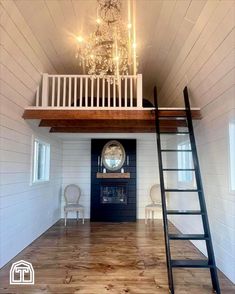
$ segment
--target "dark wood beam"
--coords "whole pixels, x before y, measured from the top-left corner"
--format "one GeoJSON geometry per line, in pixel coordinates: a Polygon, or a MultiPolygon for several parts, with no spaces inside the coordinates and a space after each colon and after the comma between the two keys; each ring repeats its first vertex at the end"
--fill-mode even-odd
{"type": "MultiPolygon", "coordinates": [[[[93,120],[89,121],[85,120],[64,120],[57,119],[59,120],[41,120],[40,124],[38,125],[41,127],[81,127],[79,128],[86,127],[98,127],[102,128],[111,126],[110,125],[110,120],[93,120]]],[[[112,123],[111,123],[113,127],[123,127],[123,128],[127,127],[154,128],[155,126],[155,121],[151,120],[141,121],[143,120],[112,120],[112,123]]],[[[187,125],[185,120],[166,120],[160,122],[160,126],[163,127],[186,127],[187,125]]]]}
{"type": "MultiPolygon", "coordinates": [[[[155,132],[155,115],[153,110],[47,110],[29,109],[24,112],[23,118],[28,119],[41,119],[39,126],[42,127],[51,127],[50,132],[75,133],[117,133],[121,132],[128,133],[151,133],[155,132]]],[[[185,112],[182,110],[160,110],[160,116],[167,118],[160,121],[161,131],[176,131],[178,127],[186,127],[186,123],[184,119],[174,119],[173,116],[184,116],[185,112]]],[[[193,110],[192,113],[194,119],[201,119],[200,110],[193,110]]]]}
{"type": "MultiPolygon", "coordinates": [[[[24,110],[23,119],[44,119],[51,120],[55,119],[78,120],[138,120],[155,120],[155,115],[153,110],[51,110],[29,109],[24,110]]],[[[168,116],[182,116],[186,113],[182,110],[160,110],[159,115],[163,117],[168,116]]],[[[199,110],[192,110],[192,119],[201,119],[201,115],[199,110]]]]}
{"type": "MultiPolygon", "coordinates": [[[[102,127],[96,126],[98,127],[52,127],[50,130],[51,133],[155,133],[155,128],[153,127],[145,128],[147,127],[130,127],[128,126],[124,128],[125,127],[111,127],[113,126],[107,127],[102,127]]],[[[165,132],[173,132],[177,131],[177,128],[172,127],[170,128],[163,128],[162,131],[165,132]]]]}

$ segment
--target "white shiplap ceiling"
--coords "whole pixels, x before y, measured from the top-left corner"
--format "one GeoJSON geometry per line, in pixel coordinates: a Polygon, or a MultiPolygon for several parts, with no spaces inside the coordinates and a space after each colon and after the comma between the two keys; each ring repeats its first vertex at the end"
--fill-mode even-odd
{"type": "MultiPolygon", "coordinates": [[[[137,48],[139,59],[139,72],[143,74],[144,82],[144,93],[147,98],[151,98],[152,87],[156,83],[158,87],[163,105],[179,105],[182,89],[187,83],[194,90],[195,102],[196,107],[206,105],[209,100],[201,101],[197,93],[203,94],[203,90],[199,90],[200,81],[208,76],[214,64],[218,65],[235,48],[232,44],[234,37],[234,1],[200,0],[130,0],[136,20],[137,48]],[[213,64],[207,64],[215,51],[218,57],[213,64]],[[217,51],[223,42],[227,42],[224,50],[217,51]],[[196,76],[205,67],[203,75],[196,76]],[[191,68],[193,65],[193,73],[191,68]]],[[[81,73],[81,69],[77,66],[75,56],[75,36],[82,34],[86,36],[95,28],[96,10],[97,4],[96,0],[15,0],[17,7],[47,56],[57,73],[81,73]]],[[[123,0],[123,16],[127,22],[128,6],[128,0],[123,0]]],[[[230,64],[234,58],[230,55],[230,64]]]]}

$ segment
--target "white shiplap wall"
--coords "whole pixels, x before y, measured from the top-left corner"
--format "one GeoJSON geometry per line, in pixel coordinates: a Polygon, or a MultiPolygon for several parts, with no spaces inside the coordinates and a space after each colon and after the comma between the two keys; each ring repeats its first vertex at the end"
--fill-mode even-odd
{"type": "Polygon", "coordinates": [[[202,176],[209,215],[209,219],[211,227],[216,258],[219,268],[235,283],[235,193],[230,191],[229,141],[229,122],[235,119],[235,86],[225,92],[218,100],[204,108],[202,112],[204,119],[196,126],[196,135],[199,155],[202,171],[202,176]]]}
{"type": "Polygon", "coordinates": [[[32,105],[36,88],[41,78],[41,72],[54,71],[45,53],[40,46],[25,22],[23,18],[12,1],[2,1],[1,4],[1,68],[0,107],[0,198],[0,267],[1,267],[52,225],[60,218],[62,151],[62,146],[59,139],[54,139],[46,133],[41,133],[22,119],[22,116],[25,106],[32,105]],[[42,138],[51,144],[51,179],[49,183],[30,186],[31,155],[32,139],[33,135],[42,138]]]}
{"type": "MultiPolygon", "coordinates": [[[[144,218],[144,206],[150,203],[149,192],[151,186],[155,183],[159,183],[158,172],[156,141],[154,134],[120,134],[101,136],[97,134],[92,134],[82,135],[81,133],[81,138],[74,141],[63,141],[63,190],[66,185],[73,183],[79,185],[82,191],[80,202],[85,206],[85,217],[90,218],[90,167],[91,145],[91,138],[137,138],[137,218],[144,218]]],[[[63,216],[63,210],[64,200],[62,200],[62,218],[63,216]]],[[[71,217],[75,217],[75,215],[70,215],[71,217]]]]}

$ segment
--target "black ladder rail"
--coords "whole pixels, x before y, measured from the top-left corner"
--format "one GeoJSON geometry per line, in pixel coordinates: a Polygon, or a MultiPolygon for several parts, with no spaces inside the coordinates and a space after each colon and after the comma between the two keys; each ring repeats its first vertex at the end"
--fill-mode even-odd
{"type": "Polygon", "coordinates": [[[192,122],[192,118],[189,99],[187,86],[183,91],[184,96],[185,108],[188,126],[190,141],[192,152],[192,156],[194,164],[197,187],[200,191],[198,194],[200,207],[203,212],[202,219],[204,230],[208,237],[206,241],[206,245],[208,254],[208,263],[212,265],[210,268],[211,278],[214,291],[218,294],[221,294],[217,271],[215,259],[211,235],[209,223],[207,211],[203,187],[198,156],[197,152],[196,143],[193,126],[192,122]]]}
{"type": "MultiPolygon", "coordinates": [[[[160,122],[161,118],[159,115],[156,85],[154,89],[155,117],[158,154],[160,183],[162,203],[162,207],[164,230],[166,254],[169,288],[170,292],[174,294],[173,272],[171,268],[206,268],[210,269],[212,284],[214,290],[217,294],[221,294],[219,283],[213,248],[207,212],[203,188],[197,151],[192,121],[192,117],[188,95],[187,86],[184,90],[185,115],[180,115],[181,118],[185,117],[187,124],[189,138],[191,147],[190,150],[165,149],[161,149],[161,134],[166,134],[166,132],[161,132],[160,127],[160,122]],[[206,243],[208,258],[199,260],[172,260],[171,255],[170,240],[204,240],[206,243]],[[202,219],[204,234],[169,234],[168,225],[168,215],[178,215],[199,215],[202,219]],[[166,197],[165,192],[195,192],[198,194],[200,210],[167,210],[166,203],[166,197]],[[164,183],[164,171],[178,171],[181,170],[194,171],[197,187],[193,189],[166,189],[164,183]],[[187,169],[173,169],[163,168],[162,152],[191,152],[194,165],[194,168],[187,169]]],[[[181,132],[176,131],[171,133],[178,134],[181,132]]],[[[178,117],[176,114],[175,116],[176,120],[178,117]]]]}
{"type": "MultiPolygon", "coordinates": [[[[170,242],[168,236],[169,232],[168,227],[167,212],[166,201],[164,183],[164,177],[162,169],[163,169],[162,158],[162,154],[158,151],[159,174],[160,178],[161,195],[162,207],[163,220],[164,230],[164,235],[165,243],[166,255],[167,267],[168,277],[169,289],[171,293],[172,294],[174,294],[174,289],[173,276],[171,263],[170,242]]],[[[154,99],[155,109],[156,129],[157,149],[160,150],[161,148],[160,128],[159,119],[158,108],[157,93],[157,89],[155,85],[154,90],[154,99]]]]}

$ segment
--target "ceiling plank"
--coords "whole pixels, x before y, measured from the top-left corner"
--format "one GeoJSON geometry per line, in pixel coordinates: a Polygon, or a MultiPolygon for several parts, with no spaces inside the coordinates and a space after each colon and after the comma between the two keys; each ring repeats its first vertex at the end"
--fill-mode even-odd
{"type": "MultiPolygon", "coordinates": [[[[162,78],[162,74],[161,72],[163,68],[162,66],[164,63],[170,51],[174,48],[174,53],[178,47],[177,53],[183,45],[183,42],[178,42],[178,37],[180,36],[179,31],[184,30],[186,36],[192,30],[193,24],[188,25],[188,22],[185,21],[185,16],[191,4],[191,0],[184,0],[182,1],[177,1],[173,10],[172,15],[169,21],[167,29],[164,31],[167,31],[167,35],[162,38],[161,42],[158,46],[158,51],[156,51],[152,61],[151,60],[151,65],[153,69],[158,68],[158,72],[157,79],[158,88],[160,89],[161,82],[162,78]]],[[[150,73],[148,73],[148,83],[144,86],[152,88],[155,81],[154,76],[150,73]]]]}
{"type": "Polygon", "coordinates": [[[35,37],[38,41],[43,49],[48,58],[51,62],[58,73],[62,73],[67,71],[64,61],[60,59],[60,55],[58,53],[58,46],[56,45],[62,43],[63,38],[61,38],[60,32],[56,26],[46,5],[47,2],[41,0],[33,1],[29,6],[29,2],[26,0],[22,0],[20,1],[16,1],[15,3],[27,22],[28,25],[33,32],[35,37]],[[56,44],[56,40],[59,42],[56,44]]]}

